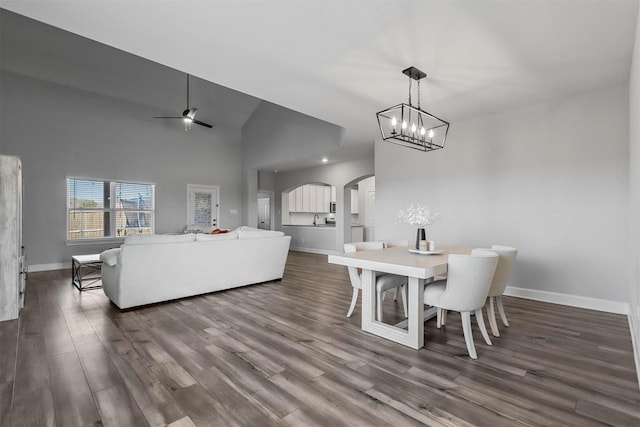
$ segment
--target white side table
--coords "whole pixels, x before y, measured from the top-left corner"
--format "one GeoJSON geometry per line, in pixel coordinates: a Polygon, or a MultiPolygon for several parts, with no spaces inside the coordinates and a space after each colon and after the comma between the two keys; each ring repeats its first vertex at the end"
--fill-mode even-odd
{"type": "Polygon", "coordinates": [[[76,255],[72,256],[72,284],[80,291],[102,288],[101,277],[101,270],[102,262],[99,254],[90,254],[88,255],[76,255]],[[89,282],[84,284],[83,285],[83,280],[89,282]]]}

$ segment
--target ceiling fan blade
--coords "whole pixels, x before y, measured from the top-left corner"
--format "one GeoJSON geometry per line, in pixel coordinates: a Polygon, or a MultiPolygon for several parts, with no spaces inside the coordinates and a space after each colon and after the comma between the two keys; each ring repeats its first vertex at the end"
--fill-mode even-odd
{"type": "Polygon", "coordinates": [[[209,128],[212,128],[213,126],[209,124],[202,122],[198,120],[193,120],[193,123],[209,128]]]}

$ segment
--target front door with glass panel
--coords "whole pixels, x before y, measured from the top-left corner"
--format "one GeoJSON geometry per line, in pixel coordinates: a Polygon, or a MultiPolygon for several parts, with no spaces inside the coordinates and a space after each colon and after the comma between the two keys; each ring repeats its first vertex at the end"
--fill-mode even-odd
{"type": "Polygon", "coordinates": [[[219,187],[188,184],[188,212],[187,225],[191,227],[218,227],[219,207],[219,187]]]}

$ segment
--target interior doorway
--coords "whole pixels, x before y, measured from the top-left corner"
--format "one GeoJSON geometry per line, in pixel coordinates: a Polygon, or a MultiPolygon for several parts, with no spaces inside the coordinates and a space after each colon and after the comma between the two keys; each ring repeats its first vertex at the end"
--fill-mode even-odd
{"type": "Polygon", "coordinates": [[[375,176],[366,176],[357,179],[346,184],[344,197],[345,201],[345,218],[349,218],[345,227],[344,242],[368,241],[372,241],[376,240],[375,233],[375,176]]]}
{"type": "Polygon", "coordinates": [[[272,201],[273,199],[272,192],[266,191],[258,191],[257,202],[257,220],[259,229],[268,230],[272,230],[272,201]]]}
{"type": "Polygon", "coordinates": [[[270,212],[270,198],[258,198],[258,228],[265,230],[270,230],[271,225],[270,212]]]}

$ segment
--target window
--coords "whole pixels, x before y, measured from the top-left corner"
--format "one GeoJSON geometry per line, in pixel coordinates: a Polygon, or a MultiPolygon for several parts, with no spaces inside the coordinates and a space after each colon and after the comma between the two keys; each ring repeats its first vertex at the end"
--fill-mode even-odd
{"type": "Polygon", "coordinates": [[[132,234],[154,234],[155,184],[107,181],[73,178],[67,178],[67,240],[117,238],[132,234]]]}

